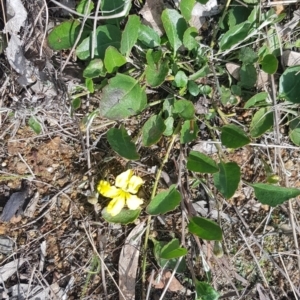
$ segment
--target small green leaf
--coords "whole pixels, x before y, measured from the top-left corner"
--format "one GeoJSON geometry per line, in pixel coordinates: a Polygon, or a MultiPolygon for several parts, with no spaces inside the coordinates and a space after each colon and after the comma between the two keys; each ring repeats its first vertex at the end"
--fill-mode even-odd
{"type": "Polygon", "coordinates": [[[256,197],[262,204],[266,204],[271,206],[274,207],[283,203],[288,200],[296,197],[300,195],[300,190],[295,188],[289,188],[272,185],[271,184],[257,183],[258,184],[254,184],[250,185],[254,188],[255,195],[256,197]]]}
{"type": "Polygon", "coordinates": [[[195,280],[196,298],[196,300],[218,300],[220,296],[220,295],[210,284],[205,282],[201,282],[197,280],[195,280]]]}
{"type": "Polygon", "coordinates": [[[250,126],[250,135],[253,137],[259,137],[273,126],[273,113],[269,108],[265,107],[264,108],[260,108],[255,114],[252,119],[250,126]]]}
{"type": "Polygon", "coordinates": [[[174,239],[171,241],[162,248],[160,255],[161,258],[166,259],[172,259],[177,258],[183,256],[187,254],[187,249],[183,248],[180,247],[178,239],[174,239]]]}
{"type": "Polygon", "coordinates": [[[191,80],[196,80],[200,78],[202,78],[206,76],[210,73],[210,69],[208,65],[206,63],[202,68],[195,73],[190,75],[188,79],[191,80]]]}
{"type": "Polygon", "coordinates": [[[222,133],[221,134],[221,140],[223,145],[229,148],[237,148],[242,147],[250,143],[250,140],[242,129],[238,126],[233,124],[228,124],[230,125],[226,125],[221,128],[222,133]]]}
{"type": "Polygon", "coordinates": [[[164,121],[166,128],[163,134],[163,135],[167,136],[171,136],[173,134],[174,128],[174,119],[173,117],[169,117],[165,120],[164,121]]]}
{"type": "Polygon", "coordinates": [[[262,61],[260,62],[262,66],[262,70],[267,73],[269,74],[273,74],[277,71],[278,65],[278,61],[274,54],[268,54],[264,56],[262,61]]]}
{"type": "Polygon", "coordinates": [[[184,100],[177,100],[176,102],[175,100],[173,113],[176,114],[177,114],[182,118],[186,120],[190,120],[194,118],[195,111],[193,103],[190,101],[186,100],[182,99],[184,100]]]}
{"type": "Polygon", "coordinates": [[[176,87],[180,88],[185,87],[187,86],[188,78],[184,72],[180,70],[180,72],[179,70],[175,76],[174,81],[176,87]]]}
{"type": "Polygon", "coordinates": [[[200,217],[192,217],[189,221],[188,228],[189,232],[205,240],[218,240],[216,241],[222,240],[222,231],[218,224],[208,219],[200,217]]]}
{"type": "Polygon", "coordinates": [[[214,183],[217,188],[223,196],[227,199],[228,199],[233,196],[238,187],[240,180],[240,168],[235,162],[231,162],[227,163],[222,162],[218,164],[220,170],[219,173],[216,173],[213,175],[214,179],[214,183]]]}
{"type": "Polygon", "coordinates": [[[195,38],[198,36],[198,31],[197,29],[193,27],[189,27],[184,33],[183,39],[183,43],[186,48],[190,51],[197,48],[199,45],[199,44],[195,38]]]}
{"type": "Polygon", "coordinates": [[[170,44],[174,51],[174,56],[179,48],[182,46],[183,37],[184,33],[187,28],[187,24],[183,17],[175,10],[173,9],[165,9],[162,13],[161,17],[163,25],[164,28],[170,44]]]}
{"type": "Polygon", "coordinates": [[[200,89],[198,85],[193,81],[189,81],[188,84],[188,89],[189,93],[193,96],[197,96],[200,92],[200,89]]]}
{"type": "Polygon", "coordinates": [[[154,48],[160,46],[161,41],[159,36],[157,32],[148,26],[141,24],[139,28],[138,39],[140,41],[146,46],[150,48],[154,48]]]}
{"type": "Polygon", "coordinates": [[[83,77],[86,78],[96,78],[100,76],[104,77],[106,74],[103,64],[102,60],[100,59],[94,59],[89,62],[88,66],[84,69],[83,73],[83,77]]]}
{"type": "Polygon", "coordinates": [[[148,119],[142,128],[142,142],[144,146],[150,146],[158,142],[163,134],[166,128],[164,121],[160,115],[154,115],[148,119]]]}
{"type": "Polygon", "coordinates": [[[182,15],[188,23],[190,20],[192,15],[192,11],[194,7],[195,3],[195,0],[181,0],[180,3],[180,10],[182,15]]]}
{"type": "Polygon", "coordinates": [[[90,93],[94,93],[94,83],[92,78],[86,78],[85,81],[85,85],[87,89],[90,93]]]}
{"type": "Polygon", "coordinates": [[[175,209],[179,204],[181,200],[181,196],[179,192],[176,190],[176,186],[175,185],[171,185],[171,187],[166,191],[161,192],[154,197],[150,202],[146,209],[147,213],[151,215],[155,215],[164,214],[175,209]]]}
{"type": "Polygon", "coordinates": [[[258,106],[266,104],[266,100],[268,96],[268,93],[264,92],[262,92],[255,95],[248,100],[245,105],[244,108],[249,108],[254,106],[258,106]]]}
{"type": "MultiPolygon", "coordinates": [[[[113,25],[108,24],[106,25],[102,25],[97,27],[96,32],[96,40],[94,44],[94,58],[99,58],[104,59],[105,52],[108,47],[111,46],[115,47],[117,49],[120,47],[121,33],[120,29],[113,25]]],[[[83,40],[76,49],[76,54],[80,60],[85,60],[90,59],[92,40],[93,34],[83,40]]]]}
{"type": "Polygon", "coordinates": [[[252,23],[251,23],[247,21],[245,22],[244,22],[234,26],[227,31],[222,37],[219,44],[221,50],[225,50],[229,49],[233,46],[244,40],[247,36],[251,27],[252,23]]]}
{"type": "Polygon", "coordinates": [[[80,98],[76,98],[72,100],[72,104],[70,105],[72,105],[72,109],[74,110],[78,110],[76,109],[80,108],[81,104],[81,100],[80,98]]]}
{"type": "Polygon", "coordinates": [[[94,8],[94,3],[92,1],[86,0],[81,0],[79,4],[77,5],[76,10],[77,12],[82,14],[86,13],[90,13],[94,8]],[[88,4],[88,2],[90,2],[87,10],[86,12],[86,8],[88,4]]]}
{"type": "Polygon", "coordinates": [[[42,129],[41,125],[37,119],[33,116],[31,116],[28,121],[28,124],[33,131],[37,134],[40,134],[42,129]]]}
{"type": "MultiPolygon", "coordinates": [[[[69,49],[72,48],[80,32],[81,24],[78,20],[69,20],[71,21],[66,21],[55,27],[51,32],[48,37],[48,43],[50,47],[51,48],[56,51],[65,49],[69,49]]],[[[83,39],[88,35],[90,31],[86,28],[85,27],[80,38],[83,39]]]]}
{"type": "Polygon", "coordinates": [[[245,64],[252,64],[256,62],[258,58],[258,57],[257,53],[251,48],[249,47],[244,47],[240,49],[239,56],[239,60],[243,62],[245,64]]]}
{"type": "Polygon", "coordinates": [[[217,165],[214,160],[202,153],[195,151],[191,151],[189,154],[188,158],[187,165],[188,170],[203,173],[215,173],[219,171],[219,169],[217,165]]]}
{"type": "Polygon", "coordinates": [[[149,49],[146,54],[147,64],[146,70],[145,71],[147,83],[152,87],[157,87],[161,85],[165,80],[166,76],[168,75],[169,69],[169,63],[167,59],[163,59],[162,56],[162,51],[154,51],[151,49],[149,49]]]}
{"type": "Polygon", "coordinates": [[[282,98],[286,99],[288,101],[295,103],[300,103],[300,95],[299,91],[300,81],[300,66],[298,65],[296,66],[288,67],[280,77],[279,84],[279,97],[282,98]]]}
{"type": "Polygon", "coordinates": [[[107,68],[108,73],[112,73],[119,67],[125,64],[126,63],[126,59],[117,49],[112,46],[110,46],[106,49],[105,53],[104,62],[106,70],[107,68]]]}
{"type": "Polygon", "coordinates": [[[197,123],[196,123],[192,120],[186,120],[183,124],[180,133],[180,143],[184,144],[187,143],[191,142],[197,138],[199,130],[197,123]],[[191,127],[191,122],[193,125],[192,129],[191,127]]]}
{"type": "Polygon", "coordinates": [[[133,15],[129,16],[128,20],[122,34],[120,52],[127,57],[129,56],[132,48],[135,45],[138,38],[140,24],[141,24],[140,18],[136,15],[133,15]]]}
{"type": "MultiPolygon", "coordinates": [[[[164,246],[165,247],[167,244],[167,242],[163,241],[158,241],[153,238],[151,238],[152,241],[154,245],[153,251],[154,249],[154,255],[156,260],[158,264],[161,268],[174,269],[178,261],[178,258],[169,259],[165,259],[161,257],[161,252],[164,246]]],[[[184,257],[179,264],[178,268],[176,271],[176,272],[181,273],[185,271],[186,269],[186,262],[184,257]]],[[[175,243],[171,241],[172,244],[176,246],[176,244],[175,243]]],[[[179,242],[177,243],[178,247],[177,248],[179,247],[179,242]]]]}
{"type": "Polygon", "coordinates": [[[107,213],[107,209],[105,207],[102,211],[102,216],[106,221],[110,223],[114,223],[126,225],[127,224],[132,223],[139,217],[141,210],[142,209],[132,210],[126,209],[122,209],[120,213],[115,216],[110,215],[112,214],[107,213]]]}
{"type": "Polygon", "coordinates": [[[247,88],[252,88],[255,84],[257,80],[257,73],[255,67],[251,64],[252,65],[248,64],[247,65],[243,64],[239,71],[240,77],[240,82],[242,87],[247,88]]]}
{"type": "Polygon", "coordinates": [[[139,154],[137,152],[135,145],[132,141],[125,128],[122,126],[120,129],[116,128],[110,128],[107,133],[107,139],[110,145],[114,151],[115,151],[121,156],[129,160],[136,160],[140,158],[139,154]]]}
{"type": "Polygon", "coordinates": [[[114,78],[110,79],[109,84],[104,87],[103,91],[102,96],[100,104],[100,115],[109,119],[116,120],[121,120],[128,117],[139,113],[145,108],[147,103],[147,99],[145,91],[141,87],[138,82],[138,81],[131,77],[123,74],[117,74],[114,78]]]}
{"type": "Polygon", "coordinates": [[[289,135],[289,136],[291,140],[295,145],[300,146],[300,128],[299,127],[292,130],[290,130],[289,135]]]}

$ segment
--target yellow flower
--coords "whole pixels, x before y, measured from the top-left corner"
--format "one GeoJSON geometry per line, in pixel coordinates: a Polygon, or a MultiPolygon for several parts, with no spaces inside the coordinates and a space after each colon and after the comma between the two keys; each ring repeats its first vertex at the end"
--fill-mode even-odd
{"type": "Polygon", "coordinates": [[[129,169],[116,177],[115,186],[111,186],[109,182],[102,180],[99,183],[97,187],[98,192],[105,197],[112,198],[107,207],[107,212],[113,216],[115,216],[120,213],[120,212],[126,204],[130,210],[134,210],[140,207],[143,202],[143,199],[141,199],[135,195],[138,191],[140,187],[144,182],[139,176],[133,175],[133,170],[129,169]]]}

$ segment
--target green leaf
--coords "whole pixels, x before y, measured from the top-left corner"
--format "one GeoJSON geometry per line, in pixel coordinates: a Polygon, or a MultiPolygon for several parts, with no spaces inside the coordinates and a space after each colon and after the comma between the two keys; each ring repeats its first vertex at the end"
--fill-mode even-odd
{"type": "Polygon", "coordinates": [[[135,45],[138,38],[140,24],[141,24],[140,18],[136,15],[133,15],[129,16],[128,20],[122,34],[120,52],[127,57],[129,56],[132,48],[135,45]]]}
{"type": "Polygon", "coordinates": [[[227,199],[231,198],[234,194],[238,187],[240,180],[240,175],[241,175],[239,166],[234,162],[232,162],[226,163],[222,162],[218,164],[220,170],[219,173],[216,173],[213,175],[214,179],[214,183],[217,188],[223,196],[227,199]]]}
{"type": "Polygon", "coordinates": [[[180,70],[180,71],[177,72],[174,79],[174,84],[175,82],[176,87],[180,88],[185,87],[187,86],[188,78],[184,72],[180,70]]]}
{"type": "Polygon", "coordinates": [[[180,133],[180,143],[185,144],[183,143],[188,143],[196,139],[198,135],[199,129],[197,123],[192,120],[186,120],[183,124],[180,133]],[[192,129],[191,127],[191,122],[193,125],[192,129]]]}
{"type": "MultiPolygon", "coordinates": [[[[109,16],[122,12],[124,8],[125,2],[124,0],[102,0],[101,3],[101,12],[102,16],[109,16]]],[[[105,20],[106,25],[107,24],[114,24],[120,27],[120,21],[127,15],[129,10],[130,10],[130,5],[124,17],[114,18],[116,17],[105,20]]]]}
{"type": "Polygon", "coordinates": [[[136,160],[140,158],[139,154],[137,152],[135,145],[132,141],[125,128],[122,126],[120,129],[116,128],[110,128],[107,133],[107,139],[109,143],[113,150],[119,154],[121,156],[129,160],[136,160]]]}
{"type": "Polygon", "coordinates": [[[294,198],[300,195],[300,190],[295,188],[289,188],[272,185],[271,184],[257,183],[258,184],[254,184],[250,185],[254,188],[255,195],[258,200],[263,204],[266,204],[271,206],[274,207],[283,203],[288,200],[292,198],[294,198]]]}
{"type": "MultiPolygon", "coordinates": [[[[158,241],[153,238],[151,238],[152,241],[154,245],[153,251],[154,249],[154,255],[156,260],[158,264],[161,268],[174,269],[178,261],[178,258],[169,259],[165,259],[161,257],[161,253],[162,249],[168,244],[164,241],[158,241]]],[[[184,257],[179,264],[179,266],[177,270],[176,271],[177,273],[181,273],[185,271],[186,269],[186,262],[184,257]]],[[[178,241],[178,245],[179,247],[179,243],[178,241]]]]}
{"type": "Polygon", "coordinates": [[[268,54],[264,56],[262,61],[260,62],[262,66],[262,70],[267,73],[269,74],[273,74],[277,71],[278,65],[278,61],[274,54],[268,54]]]}
{"type": "Polygon", "coordinates": [[[28,121],[28,124],[33,131],[37,134],[40,134],[42,129],[41,125],[37,119],[33,116],[31,116],[28,121]]]}
{"type": "Polygon", "coordinates": [[[222,133],[221,134],[221,141],[223,145],[229,148],[237,148],[242,147],[250,143],[250,140],[243,130],[238,126],[233,124],[228,124],[230,125],[226,125],[221,128],[222,133]]]}
{"type": "Polygon", "coordinates": [[[166,128],[164,121],[160,115],[152,115],[146,122],[143,126],[142,129],[142,142],[144,146],[150,146],[158,142],[163,134],[166,128]]]}
{"type": "Polygon", "coordinates": [[[155,215],[164,214],[175,209],[179,204],[181,200],[181,196],[179,192],[176,190],[176,186],[175,185],[171,185],[171,186],[168,190],[161,192],[154,197],[150,202],[146,209],[146,212],[151,215],[155,215]]]}
{"type": "Polygon", "coordinates": [[[192,15],[192,11],[194,7],[195,3],[195,0],[181,0],[180,3],[180,10],[182,15],[188,23],[190,20],[192,15]]]}
{"type": "Polygon", "coordinates": [[[264,92],[262,92],[255,95],[248,100],[245,105],[244,108],[248,108],[252,107],[256,105],[258,106],[266,104],[266,100],[268,96],[268,93],[264,92]]]}
{"type": "Polygon", "coordinates": [[[118,73],[114,78],[110,79],[109,84],[104,87],[103,91],[102,96],[100,104],[100,115],[109,119],[116,120],[121,120],[128,117],[139,113],[146,107],[147,103],[147,99],[145,91],[140,86],[138,81],[133,78],[129,76],[118,73]]]}
{"type": "Polygon", "coordinates": [[[174,51],[174,56],[182,44],[183,38],[184,33],[187,28],[187,24],[183,17],[175,10],[173,9],[165,9],[163,12],[161,17],[163,25],[164,28],[170,44],[174,51]]]}
{"type": "MultiPolygon", "coordinates": [[[[96,38],[94,46],[94,54],[95,54],[94,58],[99,58],[104,59],[105,51],[109,46],[113,46],[118,49],[120,47],[121,33],[120,29],[113,25],[108,24],[106,25],[102,25],[97,27],[96,32],[96,38]]],[[[92,32],[91,35],[83,40],[76,49],[76,54],[80,60],[85,60],[90,59],[92,40],[92,32]]]]}
{"type": "Polygon", "coordinates": [[[193,81],[189,81],[188,84],[188,89],[189,93],[193,96],[197,96],[200,92],[200,89],[198,85],[193,81]]]}
{"type": "Polygon", "coordinates": [[[178,239],[175,238],[163,247],[160,254],[160,257],[164,259],[172,259],[177,258],[183,256],[187,254],[187,249],[183,248],[180,247],[178,239]]]}
{"type": "Polygon", "coordinates": [[[106,72],[103,65],[103,61],[100,59],[94,59],[89,62],[88,66],[84,69],[83,73],[83,77],[86,78],[96,78],[100,76],[104,77],[106,74],[106,72]]]}
{"type": "Polygon", "coordinates": [[[198,2],[202,4],[206,4],[209,0],[195,0],[198,2]]]}
{"type": "Polygon", "coordinates": [[[251,27],[252,23],[251,23],[247,21],[245,22],[244,22],[234,26],[225,33],[222,37],[219,44],[221,50],[225,50],[229,49],[233,46],[244,40],[247,36],[251,27]]]}
{"type": "Polygon", "coordinates": [[[202,78],[206,76],[210,73],[210,69],[208,65],[206,63],[202,68],[195,73],[190,75],[189,78],[189,80],[196,80],[200,78],[202,78]]]}
{"type": "Polygon", "coordinates": [[[218,300],[220,296],[220,294],[208,283],[195,280],[196,298],[196,300],[218,300]]]}
{"type": "Polygon", "coordinates": [[[273,126],[273,113],[269,108],[265,107],[264,108],[260,108],[255,114],[252,119],[250,126],[250,135],[253,137],[259,137],[273,126]]]}
{"type": "Polygon", "coordinates": [[[239,71],[240,77],[240,82],[242,87],[247,88],[252,88],[255,84],[257,80],[257,73],[255,68],[254,65],[250,64],[244,65],[246,64],[243,64],[239,71]]]}
{"type": "Polygon", "coordinates": [[[198,31],[197,29],[193,27],[189,27],[184,33],[183,40],[183,45],[190,51],[197,48],[199,45],[199,44],[195,38],[198,36],[198,31]]]}
{"type": "MultiPolygon", "coordinates": [[[[78,20],[69,20],[71,21],[66,21],[55,27],[51,32],[48,37],[48,43],[50,47],[51,48],[56,51],[65,49],[69,49],[72,48],[80,32],[81,24],[78,20]]],[[[89,33],[91,31],[84,27],[84,29],[81,36],[81,39],[84,39],[89,33]]]]}
{"type": "Polygon", "coordinates": [[[182,118],[186,120],[190,120],[194,118],[194,112],[195,114],[194,106],[192,102],[187,100],[176,100],[174,104],[174,108],[173,113],[176,114],[177,114],[182,118]]]}
{"type": "Polygon", "coordinates": [[[279,97],[282,98],[286,99],[288,101],[295,103],[300,103],[300,95],[299,91],[300,81],[300,66],[298,65],[296,66],[288,67],[280,77],[279,84],[279,97]]]}
{"type": "Polygon", "coordinates": [[[107,68],[108,73],[112,73],[119,67],[125,64],[126,63],[126,59],[117,49],[112,46],[110,46],[106,49],[105,53],[104,62],[106,70],[107,68]]]}
{"type": "Polygon", "coordinates": [[[222,240],[222,231],[218,224],[208,219],[200,217],[191,217],[189,221],[188,228],[189,232],[193,234],[194,234],[202,239],[207,240],[218,240],[216,241],[222,240]]]}
{"type": "Polygon", "coordinates": [[[295,145],[300,146],[300,128],[299,127],[292,130],[290,130],[289,135],[289,136],[291,140],[295,145]]]}
{"type": "Polygon", "coordinates": [[[112,223],[116,223],[125,225],[131,223],[132,223],[139,217],[141,210],[142,209],[132,210],[126,209],[122,209],[120,213],[115,216],[110,215],[112,214],[107,213],[107,208],[104,208],[102,211],[102,216],[107,222],[112,223]]]}
{"type": "Polygon", "coordinates": [[[82,14],[86,13],[90,13],[94,8],[94,3],[91,1],[90,0],[89,6],[86,12],[86,8],[88,4],[89,0],[81,0],[79,4],[77,5],[76,10],[77,12],[82,14]]]}
{"type": "Polygon", "coordinates": [[[159,36],[157,32],[153,29],[148,26],[141,24],[139,28],[138,36],[138,40],[140,41],[146,46],[150,48],[152,48],[160,46],[161,41],[159,36]]]}
{"type": "Polygon", "coordinates": [[[171,136],[173,134],[174,128],[174,119],[173,117],[169,117],[165,120],[164,121],[166,128],[163,134],[163,135],[167,136],[171,136]]]}
{"type": "Polygon", "coordinates": [[[73,110],[78,110],[76,109],[80,108],[81,104],[81,99],[79,98],[75,98],[74,100],[73,98],[71,105],[73,110]]]}
{"type": "Polygon", "coordinates": [[[256,62],[258,58],[258,57],[257,53],[251,48],[249,47],[244,47],[240,49],[239,56],[239,60],[243,62],[245,64],[252,64],[256,62]]]}
{"type": "Polygon", "coordinates": [[[187,168],[188,170],[202,173],[215,173],[219,171],[219,169],[215,161],[208,156],[202,153],[195,151],[191,151],[189,154],[187,162],[187,168]]]}
{"type": "Polygon", "coordinates": [[[90,93],[94,93],[94,83],[92,78],[86,78],[85,81],[85,85],[87,89],[90,93]]]}
{"type": "Polygon", "coordinates": [[[168,75],[169,69],[169,63],[167,59],[163,59],[162,56],[162,51],[154,51],[151,49],[149,49],[146,54],[147,64],[146,70],[145,71],[147,83],[152,87],[157,87],[161,85],[165,80],[166,76],[168,75]]]}

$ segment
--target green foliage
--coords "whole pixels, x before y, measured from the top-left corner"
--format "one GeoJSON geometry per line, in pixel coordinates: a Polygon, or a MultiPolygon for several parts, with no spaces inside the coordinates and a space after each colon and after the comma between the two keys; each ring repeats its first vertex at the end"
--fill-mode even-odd
{"type": "Polygon", "coordinates": [[[252,137],[258,137],[260,136],[272,127],[273,123],[273,115],[272,111],[269,108],[265,107],[264,108],[260,108],[254,115],[251,122],[250,127],[250,133],[252,137]]]}
{"type": "Polygon", "coordinates": [[[194,0],[182,0],[180,3],[180,10],[182,15],[188,23],[190,21],[192,12],[194,6],[196,1],[194,0]]]}
{"type": "Polygon", "coordinates": [[[201,238],[207,240],[222,240],[222,231],[218,224],[208,219],[199,217],[191,217],[189,221],[188,228],[189,232],[196,235],[201,238]]]}
{"type": "Polygon", "coordinates": [[[189,170],[202,173],[215,173],[219,171],[219,169],[215,161],[208,156],[202,153],[195,151],[191,151],[188,157],[187,166],[188,170],[189,170]]]}
{"type": "Polygon", "coordinates": [[[183,248],[180,247],[178,239],[174,239],[171,241],[162,248],[160,255],[161,258],[166,259],[172,259],[177,258],[183,256],[187,254],[187,249],[183,248]]]}
{"type": "MultiPolygon", "coordinates": [[[[66,21],[62,23],[56,27],[52,30],[48,37],[48,43],[51,48],[56,51],[66,49],[72,48],[79,34],[81,25],[79,21],[75,20],[69,20],[71,21],[66,21]]],[[[89,33],[89,32],[85,27],[81,36],[81,40],[85,38],[89,33]]]]}
{"type": "Polygon", "coordinates": [[[32,116],[31,116],[28,121],[28,124],[33,131],[37,134],[40,134],[42,130],[41,124],[39,122],[36,117],[32,116]]]}
{"type": "Polygon", "coordinates": [[[122,209],[121,211],[118,215],[114,216],[113,216],[107,212],[106,208],[105,207],[102,211],[102,217],[108,222],[113,223],[117,223],[125,225],[131,223],[133,223],[139,216],[140,215],[141,209],[134,210],[122,209]]]}
{"type": "Polygon", "coordinates": [[[144,146],[150,146],[158,142],[160,139],[166,128],[164,121],[160,115],[153,115],[147,120],[142,129],[143,137],[142,141],[144,146]]]}
{"type": "Polygon", "coordinates": [[[164,214],[175,209],[179,204],[181,200],[181,196],[179,192],[176,189],[175,185],[172,185],[168,190],[161,192],[154,197],[150,202],[146,209],[147,213],[151,215],[155,215],[164,214]]]}
{"type": "Polygon", "coordinates": [[[83,77],[88,78],[96,78],[100,76],[104,77],[106,74],[106,72],[104,68],[103,61],[100,59],[94,59],[89,62],[88,66],[84,69],[83,73],[83,77]]]}
{"type": "Polygon", "coordinates": [[[104,61],[105,67],[108,73],[112,73],[116,71],[117,68],[122,66],[126,63],[126,59],[115,47],[111,46],[110,46],[106,49],[105,54],[104,61]]]}
{"type": "Polygon", "coordinates": [[[296,197],[300,195],[300,190],[295,188],[289,188],[277,186],[269,184],[259,183],[255,183],[257,184],[252,184],[255,194],[256,198],[263,204],[266,204],[271,206],[274,207],[283,203],[288,200],[296,197]]]}
{"type": "Polygon", "coordinates": [[[132,141],[125,128],[122,126],[120,129],[116,128],[112,128],[108,130],[107,135],[107,139],[110,145],[114,151],[115,151],[121,156],[129,160],[136,160],[140,158],[139,154],[137,152],[135,145],[132,141]]]}
{"type": "Polygon", "coordinates": [[[280,78],[279,85],[279,96],[284,99],[291,102],[296,103],[300,103],[300,95],[299,91],[300,81],[300,66],[294,66],[287,68],[281,76],[280,78]]]}
{"type": "Polygon", "coordinates": [[[214,183],[216,187],[226,199],[228,199],[232,197],[237,189],[240,181],[240,167],[234,162],[230,162],[226,163],[222,162],[218,164],[218,166],[220,171],[219,172],[214,174],[213,176],[214,180],[214,183]]]}
{"type": "Polygon", "coordinates": [[[135,79],[129,76],[121,74],[118,74],[110,80],[108,85],[103,89],[103,91],[100,108],[100,114],[105,117],[109,119],[116,120],[120,120],[136,114],[142,111],[146,107],[147,101],[145,92],[138,83],[135,79]]]}
{"type": "Polygon", "coordinates": [[[237,148],[242,147],[250,143],[250,140],[242,129],[236,125],[232,124],[228,124],[230,125],[226,125],[221,128],[222,133],[221,136],[221,140],[223,145],[230,148],[237,148]]]}
{"type": "Polygon", "coordinates": [[[219,299],[220,295],[219,294],[210,284],[206,282],[202,282],[197,280],[195,280],[196,295],[196,300],[215,300],[219,299]]]}

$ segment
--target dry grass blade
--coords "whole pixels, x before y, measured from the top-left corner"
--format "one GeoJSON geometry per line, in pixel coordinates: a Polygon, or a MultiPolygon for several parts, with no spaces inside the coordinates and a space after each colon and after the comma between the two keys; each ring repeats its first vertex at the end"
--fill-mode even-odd
{"type": "Polygon", "coordinates": [[[135,300],[136,275],[138,267],[138,263],[140,252],[141,239],[144,229],[145,224],[146,223],[142,222],[136,226],[131,232],[125,240],[125,244],[122,249],[119,260],[119,287],[123,294],[124,295],[120,294],[119,297],[120,300],[135,300]]]}

